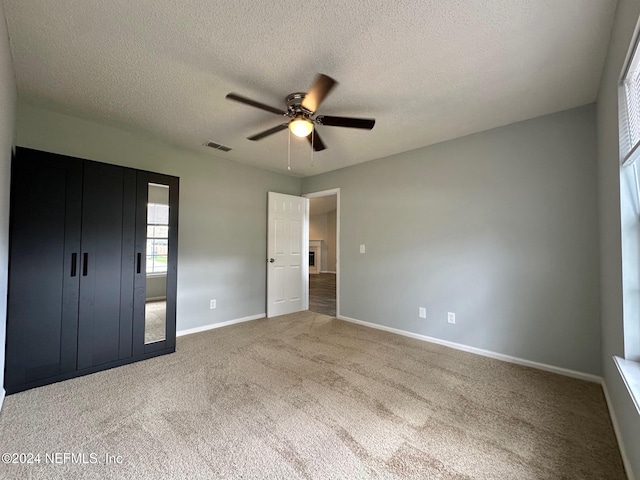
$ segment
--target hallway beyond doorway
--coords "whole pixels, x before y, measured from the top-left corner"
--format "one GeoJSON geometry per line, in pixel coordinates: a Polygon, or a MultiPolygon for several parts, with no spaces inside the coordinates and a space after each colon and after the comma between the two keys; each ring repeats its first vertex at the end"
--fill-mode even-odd
{"type": "Polygon", "coordinates": [[[314,312],[336,317],[336,273],[321,273],[309,275],[309,310],[314,312]]]}

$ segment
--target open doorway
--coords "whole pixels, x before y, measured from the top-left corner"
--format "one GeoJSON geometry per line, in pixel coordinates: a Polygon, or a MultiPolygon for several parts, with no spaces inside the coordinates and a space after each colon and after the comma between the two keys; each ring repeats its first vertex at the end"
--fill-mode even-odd
{"type": "Polygon", "coordinates": [[[336,317],[339,311],[338,299],[339,263],[339,188],[305,195],[309,199],[309,297],[308,305],[310,311],[336,317]]]}

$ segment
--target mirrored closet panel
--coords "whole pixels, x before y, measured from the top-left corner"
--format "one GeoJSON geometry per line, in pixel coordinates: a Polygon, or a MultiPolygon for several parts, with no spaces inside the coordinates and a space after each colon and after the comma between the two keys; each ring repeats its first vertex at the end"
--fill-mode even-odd
{"type": "Polygon", "coordinates": [[[147,222],[146,253],[146,293],[145,316],[145,345],[166,339],[166,302],[169,231],[169,186],[149,182],[148,187],[147,222]]]}
{"type": "Polygon", "coordinates": [[[138,174],[138,204],[137,217],[146,219],[143,226],[142,222],[137,223],[136,248],[139,264],[136,271],[135,317],[140,328],[133,333],[138,340],[136,344],[141,355],[168,348],[175,348],[175,335],[177,267],[178,178],[147,172],[138,174]]]}

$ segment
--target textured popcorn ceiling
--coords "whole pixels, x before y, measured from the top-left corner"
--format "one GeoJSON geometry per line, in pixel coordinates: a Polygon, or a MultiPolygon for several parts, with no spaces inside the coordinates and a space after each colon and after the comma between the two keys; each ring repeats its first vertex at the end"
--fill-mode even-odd
{"type": "Polygon", "coordinates": [[[372,132],[323,126],[318,129],[328,149],[315,155],[315,167],[310,165],[310,148],[305,139],[292,138],[292,175],[307,176],[398,153],[502,125],[593,102],[596,96],[615,9],[615,0],[433,0],[339,1],[235,0],[231,2],[196,0],[4,0],[20,98],[30,103],[144,132],[170,143],[260,167],[286,172],[287,130],[255,143],[245,138],[282,122],[281,117],[224,99],[231,91],[283,109],[286,94],[307,90],[318,71],[341,82],[319,109],[319,114],[374,117],[377,122],[372,132]],[[234,148],[229,154],[200,146],[208,139],[234,148]]]}

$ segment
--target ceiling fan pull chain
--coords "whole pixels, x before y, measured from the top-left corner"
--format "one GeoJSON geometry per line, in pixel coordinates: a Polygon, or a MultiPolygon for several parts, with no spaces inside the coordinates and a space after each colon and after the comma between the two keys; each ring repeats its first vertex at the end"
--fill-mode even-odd
{"type": "Polygon", "coordinates": [[[314,146],[315,132],[315,127],[312,131],[311,136],[312,134],[311,141],[311,167],[315,166],[314,165],[314,150],[315,150],[314,146]]]}
{"type": "Polygon", "coordinates": [[[291,132],[289,129],[288,138],[288,171],[292,170],[291,169],[291,154],[290,150],[291,144],[291,132]]]}

